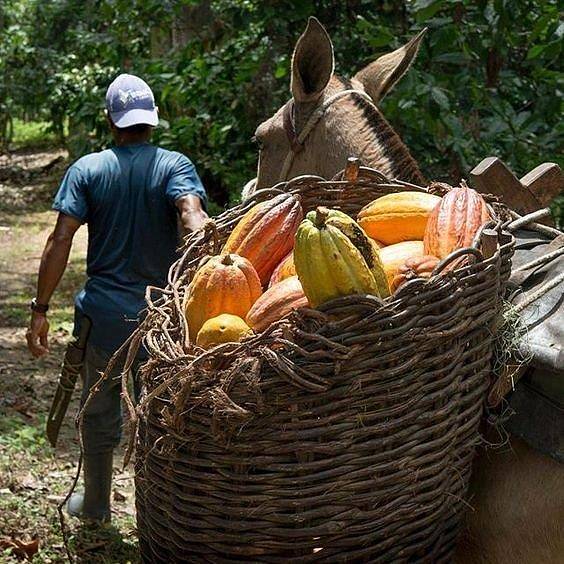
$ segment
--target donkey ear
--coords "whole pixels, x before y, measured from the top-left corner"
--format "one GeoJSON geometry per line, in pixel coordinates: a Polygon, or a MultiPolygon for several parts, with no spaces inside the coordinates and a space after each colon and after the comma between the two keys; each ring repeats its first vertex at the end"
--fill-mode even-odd
{"type": "Polygon", "coordinates": [[[366,91],[376,103],[380,100],[388,93],[404,74],[408,69],[416,56],[422,39],[428,29],[426,28],[410,40],[407,44],[396,50],[380,57],[376,60],[357,73],[354,78],[362,83],[366,91]]]}
{"type": "Polygon", "coordinates": [[[311,102],[320,97],[327,85],[334,71],[334,61],[333,48],[330,38],[325,29],[316,18],[310,16],[306,29],[297,42],[292,59],[291,90],[295,100],[299,102],[311,102]]]}

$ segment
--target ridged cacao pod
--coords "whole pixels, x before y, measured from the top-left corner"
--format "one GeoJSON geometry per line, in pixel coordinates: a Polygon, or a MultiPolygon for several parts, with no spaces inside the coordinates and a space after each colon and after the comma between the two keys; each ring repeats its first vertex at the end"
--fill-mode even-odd
{"type": "Polygon", "coordinates": [[[404,241],[417,240],[423,239],[428,219],[431,213],[440,200],[438,196],[421,192],[407,191],[385,195],[375,200],[363,208],[358,215],[358,223],[369,236],[385,245],[389,245],[404,241]]]}
{"type": "Polygon", "coordinates": [[[383,248],[379,251],[384,270],[389,284],[392,288],[394,278],[398,273],[401,266],[409,259],[415,257],[420,257],[424,255],[422,241],[405,241],[388,246],[383,248]]]}
{"type": "Polygon", "coordinates": [[[258,332],[265,331],[272,323],[281,319],[292,311],[298,308],[308,306],[308,301],[305,295],[301,284],[297,276],[293,276],[283,280],[272,286],[257,300],[247,315],[246,320],[248,325],[258,332]]]}
{"type": "Polygon", "coordinates": [[[319,208],[309,213],[297,231],[294,253],[294,260],[298,276],[311,307],[316,307],[334,298],[355,294],[370,294],[382,297],[388,296],[390,292],[378,256],[378,252],[376,248],[353,220],[341,212],[324,208],[319,208]]]}
{"type": "Polygon", "coordinates": [[[267,284],[273,271],[280,262],[292,249],[294,245],[294,238],[299,225],[303,218],[303,210],[297,197],[290,194],[282,194],[270,200],[262,202],[254,206],[244,215],[230,235],[222,251],[224,253],[234,253],[249,259],[255,268],[263,285],[267,284]]]}
{"type": "Polygon", "coordinates": [[[294,262],[293,257],[293,251],[292,251],[285,256],[272,273],[269,284],[269,288],[283,280],[296,275],[296,271],[294,262]]]}
{"type": "Polygon", "coordinates": [[[213,257],[199,269],[189,287],[185,310],[190,332],[190,338],[194,340],[205,321],[224,313],[232,314],[244,319],[251,307],[262,293],[261,283],[255,269],[248,259],[232,254],[227,254],[213,257]]]}
{"type": "Polygon", "coordinates": [[[229,314],[222,314],[206,321],[202,326],[197,335],[196,344],[204,348],[209,348],[213,346],[229,342],[238,342],[243,338],[252,332],[250,328],[243,319],[235,315],[229,314]]]}
{"type": "Polygon", "coordinates": [[[478,192],[467,187],[458,187],[449,191],[435,208],[429,218],[424,237],[424,243],[425,253],[443,259],[455,250],[470,246],[479,228],[491,218],[486,202],[478,192]]]}
{"type": "Polygon", "coordinates": [[[400,287],[404,282],[417,278],[429,278],[439,262],[439,258],[429,255],[410,257],[399,268],[397,273],[394,277],[392,283],[392,291],[394,291],[400,287]]]}

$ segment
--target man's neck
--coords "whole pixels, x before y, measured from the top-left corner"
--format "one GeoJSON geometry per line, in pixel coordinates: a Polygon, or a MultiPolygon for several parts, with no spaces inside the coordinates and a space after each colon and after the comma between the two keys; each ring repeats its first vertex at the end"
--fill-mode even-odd
{"type": "Polygon", "coordinates": [[[123,147],[131,145],[136,145],[143,144],[149,142],[150,137],[144,136],[128,136],[125,138],[115,139],[116,146],[123,147]]]}

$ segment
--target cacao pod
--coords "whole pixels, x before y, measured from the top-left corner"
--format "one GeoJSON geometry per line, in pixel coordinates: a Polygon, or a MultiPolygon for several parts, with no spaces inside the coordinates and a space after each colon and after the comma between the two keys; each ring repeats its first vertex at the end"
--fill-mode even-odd
{"type": "Polygon", "coordinates": [[[406,241],[387,246],[383,248],[379,251],[384,270],[389,284],[392,288],[394,278],[398,273],[401,266],[409,259],[413,257],[420,257],[424,254],[422,241],[406,241]]]}
{"type": "Polygon", "coordinates": [[[417,278],[429,278],[439,262],[439,258],[429,255],[410,257],[399,268],[397,273],[394,277],[392,283],[392,291],[394,291],[400,287],[406,281],[417,278]]]}
{"type": "Polygon", "coordinates": [[[382,297],[389,296],[389,287],[380,271],[382,267],[378,260],[376,247],[362,237],[362,232],[351,218],[340,212],[320,207],[309,213],[298,229],[294,254],[296,271],[310,305],[316,307],[334,298],[354,294],[371,294],[382,297]],[[344,230],[352,234],[351,240],[344,230]],[[374,277],[374,272],[378,273],[378,280],[374,277]]]}
{"type": "Polygon", "coordinates": [[[371,238],[381,242],[385,245],[389,245],[404,241],[417,240],[423,239],[428,218],[435,207],[440,201],[439,197],[428,193],[411,191],[406,191],[385,195],[375,200],[363,208],[358,215],[358,223],[371,238]]]}
{"type": "Polygon", "coordinates": [[[379,254],[380,244],[376,241],[370,238],[358,224],[349,216],[338,210],[329,210],[326,221],[326,225],[331,225],[339,229],[352,243],[361,253],[372,273],[379,289],[379,295],[383,298],[390,295],[389,286],[387,280],[379,254]]]}
{"type": "Polygon", "coordinates": [[[282,318],[297,308],[308,306],[308,302],[300,282],[297,276],[292,276],[281,281],[270,287],[255,303],[247,315],[246,320],[247,324],[254,330],[258,332],[264,331],[274,322],[282,318]]]}
{"type": "Polygon", "coordinates": [[[244,337],[250,334],[251,330],[244,320],[235,315],[229,314],[220,314],[220,315],[207,320],[202,326],[197,335],[196,344],[203,348],[209,348],[216,345],[231,342],[238,342],[244,337]]]}
{"type": "Polygon", "coordinates": [[[296,275],[296,272],[293,257],[293,251],[292,251],[286,255],[272,273],[269,284],[269,288],[283,280],[296,275]]]}
{"type": "Polygon", "coordinates": [[[234,254],[228,254],[213,257],[198,270],[188,289],[185,312],[188,323],[191,340],[195,338],[205,321],[224,313],[233,314],[244,319],[251,307],[263,292],[258,275],[249,260],[234,254]]]}
{"type": "Polygon", "coordinates": [[[435,208],[429,218],[424,237],[424,243],[425,253],[443,259],[456,249],[470,246],[479,228],[491,218],[486,202],[478,192],[467,187],[457,187],[449,191],[435,208]]]}
{"type": "Polygon", "coordinates": [[[253,264],[263,285],[267,284],[274,269],[280,262],[292,249],[294,245],[294,238],[298,227],[303,218],[303,211],[299,200],[295,195],[285,193],[253,206],[238,223],[228,238],[222,251],[224,253],[235,253],[248,259],[253,264]]]}

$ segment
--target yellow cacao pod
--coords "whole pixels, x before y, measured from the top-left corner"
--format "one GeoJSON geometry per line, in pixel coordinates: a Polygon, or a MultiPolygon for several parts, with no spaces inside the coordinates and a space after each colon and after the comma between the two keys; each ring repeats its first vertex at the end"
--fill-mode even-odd
{"type": "Polygon", "coordinates": [[[363,208],[358,215],[358,223],[370,237],[388,245],[411,240],[422,240],[424,235],[428,219],[435,206],[442,200],[438,197],[429,193],[410,191],[387,194],[375,200],[363,208]]]}
{"type": "Polygon", "coordinates": [[[230,314],[222,314],[206,321],[202,326],[197,335],[196,344],[204,348],[209,348],[216,345],[231,342],[238,342],[252,331],[241,317],[230,314]]]}
{"type": "MultiPolygon", "coordinates": [[[[369,294],[385,297],[390,294],[388,284],[379,284],[372,271],[379,268],[375,259],[376,247],[362,238],[361,231],[351,218],[340,212],[321,207],[316,210],[308,213],[305,220],[301,223],[297,233],[294,254],[294,261],[297,274],[310,305],[316,307],[334,298],[355,294],[369,294]],[[344,231],[351,233],[352,239],[344,231]]],[[[386,280],[382,269],[382,274],[377,273],[379,279],[386,280]]]]}
{"type": "Polygon", "coordinates": [[[376,281],[380,297],[384,298],[391,294],[386,274],[379,253],[380,246],[378,242],[370,238],[358,224],[350,217],[344,213],[338,210],[329,210],[326,221],[326,225],[331,225],[339,229],[351,242],[360,252],[372,273],[376,281]]]}

